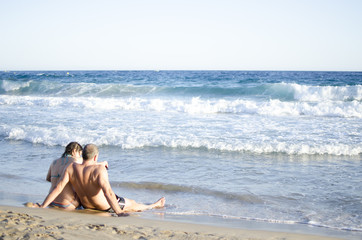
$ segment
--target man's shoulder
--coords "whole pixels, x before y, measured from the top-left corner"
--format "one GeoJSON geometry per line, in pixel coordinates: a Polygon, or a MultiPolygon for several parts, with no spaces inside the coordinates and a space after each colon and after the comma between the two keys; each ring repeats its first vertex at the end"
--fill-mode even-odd
{"type": "Polygon", "coordinates": [[[75,170],[78,166],[76,165],[80,165],[74,162],[72,162],[67,166],[66,171],[71,171],[71,172],[75,170]]]}
{"type": "Polygon", "coordinates": [[[107,178],[108,174],[106,168],[102,165],[96,164],[98,165],[94,165],[92,168],[93,171],[92,174],[95,179],[100,179],[98,180],[102,179],[107,178]]]}
{"type": "Polygon", "coordinates": [[[92,166],[88,166],[83,169],[83,176],[89,176],[86,178],[88,178],[90,182],[97,182],[102,179],[104,178],[104,174],[103,169],[96,165],[90,165],[92,166]]]}
{"type": "MultiPolygon", "coordinates": [[[[93,164],[95,165],[92,165],[84,167],[84,169],[87,173],[88,172],[95,174],[99,174],[102,173],[105,169],[105,168],[97,164],[93,164]]],[[[77,165],[81,167],[81,164],[79,164],[77,165]]],[[[75,164],[77,164],[76,162],[75,164]]]]}
{"type": "Polygon", "coordinates": [[[105,172],[106,172],[106,168],[102,165],[97,164],[92,166],[93,171],[99,174],[101,174],[105,172]]]}

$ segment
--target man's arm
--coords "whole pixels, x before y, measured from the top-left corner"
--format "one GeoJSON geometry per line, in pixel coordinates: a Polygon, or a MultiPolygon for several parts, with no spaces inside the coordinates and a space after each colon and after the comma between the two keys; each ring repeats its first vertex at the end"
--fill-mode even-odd
{"type": "Polygon", "coordinates": [[[108,174],[105,168],[100,168],[100,172],[98,176],[98,183],[100,186],[107,200],[107,201],[111,207],[117,215],[122,215],[124,212],[120,207],[116,199],[116,197],[110,185],[108,177],[108,174]]]}
{"type": "Polygon", "coordinates": [[[64,171],[59,182],[53,190],[48,194],[43,203],[40,207],[44,208],[48,206],[51,202],[53,202],[56,197],[61,193],[66,185],[69,181],[69,171],[72,164],[70,164],[67,168],[65,172],[64,171]]]}
{"type": "Polygon", "coordinates": [[[107,169],[108,169],[108,162],[106,161],[102,161],[104,162],[100,162],[97,164],[102,165],[107,169]]]}

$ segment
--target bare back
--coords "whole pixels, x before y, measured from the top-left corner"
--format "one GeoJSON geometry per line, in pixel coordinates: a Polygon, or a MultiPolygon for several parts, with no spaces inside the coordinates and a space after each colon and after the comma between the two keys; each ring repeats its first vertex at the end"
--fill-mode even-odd
{"type": "Polygon", "coordinates": [[[102,189],[108,183],[110,189],[108,174],[104,165],[96,164],[89,164],[91,165],[73,163],[69,169],[68,167],[69,176],[69,180],[78,196],[83,206],[86,208],[102,210],[107,210],[111,207],[108,202],[102,189]]]}
{"type": "MultiPolygon", "coordinates": [[[[71,163],[75,161],[74,157],[68,156],[67,157],[63,157],[53,161],[54,162],[50,165],[49,170],[47,176],[47,180],[52,183],[49,192],[53,190],[60,180],[60,178],[65,170],[69,165],[71,163]]],[[[54,202],[58,203],[62,205],[67,205],[71,204],[75,209],[79,204],[79,203],[72,187],[70,184],[67,184],[63,190],[54,201],[54,202]]]]}
{"type": "Polygon", "coordinates": [[[83,156],[83,161],[81,164],[74,162],[67,167],[58,183],[45,199],[43,203],[40,207],[45,208],[62,192],[66,185],[70,183],[77,194],[83,206],[86,208],[101,210],[107,210],[112,209],[118,216],[122,215],[127,211],[141,211],[152,208],[163,207],[165,203],[165,198],[163,197],[156,202],[148,205],[138,203],[133,200],[125,198],[117,198],[110,185],[107,172],[108,166],[108,162],[97,163],[98,157],[98,148],[93,144],[89,144],[84,147],[83,156]]]}

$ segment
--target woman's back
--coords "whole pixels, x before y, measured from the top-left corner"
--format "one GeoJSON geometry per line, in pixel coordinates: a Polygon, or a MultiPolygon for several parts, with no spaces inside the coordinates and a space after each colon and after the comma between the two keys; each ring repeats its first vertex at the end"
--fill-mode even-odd
{"type": "MultiPolygon", "coordinates": [[[[81,153],[83,148],[78,144],[73,142],[68,145],[64,153],[61,158],[54,160],[50,166],[49,169],[46,180],[52,183],[49,192],[53,190],[56,186],[62,176],[63,173],[70,163],[74,162],[78,163],[82,163],[81,153]]],[[[73,209],[77,208],[80,204],[79,200],[72,187],[68,182],[64,189],[58,197],[52,202],[52,206],[64,208],[69,209],[73,209]]]]}

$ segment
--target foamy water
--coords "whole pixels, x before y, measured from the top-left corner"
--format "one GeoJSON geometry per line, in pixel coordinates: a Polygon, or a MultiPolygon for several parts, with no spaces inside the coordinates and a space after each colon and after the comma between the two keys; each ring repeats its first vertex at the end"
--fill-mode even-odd
{"type": "MultiPolygon", "coordinates": [[[[218,216],[224,218],[300,224],[361,231],[362,174],[361,170],[362,138],[362,74],[343,72],[166,72],[79,72],[9,72],[0,74],[0,131],[1,143],[9,156],[17,157],[14,146],[18,146],[23,158],[29,147],[49,153],[50,156],[32,153],[35,157],[28,157],[25,163],[25,177],[16,178],[24,170],[14,163],[2,162],[11,172],[3,170],[0,174],[0,178],[10,178],[8,185],[16,184],[28,198],[31,194],[21,183],[25,181],[41,186],[39,190],[31,190],[39,198],[47,193],[48,185],[42,180],[51,161],[61,154],[63,148],[69,141],[77,141],[83,144],[92,142],[102,147],[102,156],[113,166],[108,173],[116,190],[148,202],[148,196],[166,195],[170,204],[165,211],[169,214],[218,216]],[[42,157],[42,167],[28,163],[42,157]],[[185,206],[185,199],[196,204],[185,206]]],[[[18,192],[4,187],[0,190],[8,194],[18,192]]]]}

